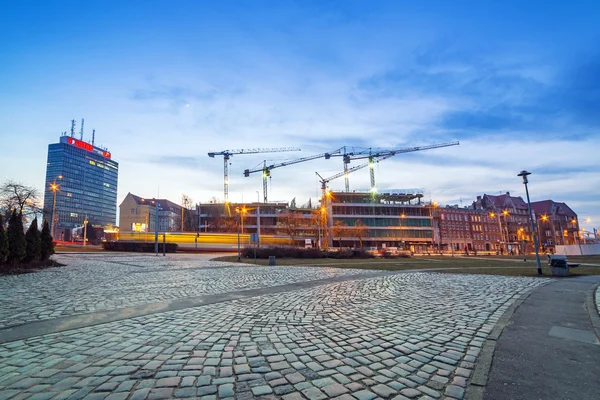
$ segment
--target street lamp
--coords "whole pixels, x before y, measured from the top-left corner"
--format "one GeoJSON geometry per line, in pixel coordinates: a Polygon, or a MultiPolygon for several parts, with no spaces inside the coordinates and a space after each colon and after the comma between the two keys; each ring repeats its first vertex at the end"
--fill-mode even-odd
{"type": "Polygon", "coordinates": [[[84,221],[84,226],[83,243],[83,247],[87,246],[86,245],[87,231],[87,225],[88,223],[87,214],[86,217],[84,221]]]}
{"type": "Polygon", "coordinates": [[[247,212],[245,206],[243,207],[237,207],[235,208],[235,212],[239,214],[240,220],[238,224],[238,256],[237,261],[240,262],[241,260],[241,244],[240,233],[241,235],[240,229],[243,229],[242,225],[243,223],[243,214],[247,212]]]}
{"type": "Polygon", "coordinates": [[[55,236],[55,222],[56,197],[56,193],[59,189],[59,185],[56,183],[56,179],[62,179],[62,175],[58,175],[60,176],[55,177],[53,182],[50,186],[50,188],[53,192],[53,205],[51,230],[53,239],[55,236]]]}
{"type": "Polygon", "coordinates": [[[527,198],[530,221],[532,231],[532,235],[534,240],[534,244],[536,256],[537,268],[538,275],[541,276],[542,272],[540,261],[538,245],[537,232],[536,234],[534,223],[533,216],[528,189],[528,181],[527,176],[531,174],[523,169],[517,176],[521,176],[523,180],[523,183],[525,186],[527,198]]]}
{"type": "Polygon", "coordinates": [[[506,252],[508,255],[508,224],[506,220],[506,217],[510,215],[509,214],[508,210],[505,209],[500,213],[496,216],[497,215],[493,212],[489,212],[489,217],[493,218],[497,217],[499,229],[500,237],[499,246],[499,250],[500,250],[504,251],[502,245],[503,240],[506,245],[506,252]],[[504,240],[504,234],[500,217],[504,215],[505,219],[506,231],[507,231],[506,236],[506,240],[504,240]]]}
{"type": "Polygon", "coordinates": [[[323,205],[319,210],[317,228],[318,226],[318,247],[320,251],[322,248],[321,229],[322,224],[323,226],[323,236],[325,236],[324,221],[324,220],[326,213],[326,209],[323,205]]]}

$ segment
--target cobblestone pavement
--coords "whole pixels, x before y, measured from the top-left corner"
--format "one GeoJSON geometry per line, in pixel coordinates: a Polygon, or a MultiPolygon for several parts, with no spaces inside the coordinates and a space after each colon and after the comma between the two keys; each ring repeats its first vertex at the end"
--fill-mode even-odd
{"type": "Polygon", "coordinates": [[[157,314],[0,344],[0,398],[63,399],[152,399],[171,398],[236,399],[313,399],[462,398],[471,372],[483,342],[500,316],[521,293],[545,283],[545,279],[423,273],[404,273],[321,285],[317,287],[277,293],[157,314]]]}
{"type": "Polygon", "coordinates": [[[149,255],[109,255],[101,254],[81,255],[57,255],[57,260],[68,267],[53,268],[36,273],[10,276],[0,276],[0,329],[29,322],[106,310],[113,310],[130,306],[161,302],[167,300],[273,286],[302,281],[318,280],[333,277],[369,273],[365,270],[307,267],[303,268],[291,267],[268,267],[208,261],[193,255],[170,255],[166,257],[157,257],[149,255]]]}

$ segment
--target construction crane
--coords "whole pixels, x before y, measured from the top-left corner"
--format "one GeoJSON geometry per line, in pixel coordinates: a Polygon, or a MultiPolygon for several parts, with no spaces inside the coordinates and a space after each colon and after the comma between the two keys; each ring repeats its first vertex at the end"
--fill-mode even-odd
{"type": "Polygon", "coordinates": [[[229,186],[228,179],[228,162],[231,156],[235,155],[246,154],[270,153],[277,152],[281,152],[300,151],[300,148],[292,147],[287,147],[283,148],[262,148],[246,149],[224,150],[220,152],[209,152],[208,155],[209,157],[213,158],[218,155],[222,155],[224,160],[224,201],[227,205],[228,201],[228,190],[229,186]]]}
{"type": "Polygon", "coordinates": [[[335,152],[316,154],[318,155],[309,156],[293,160],[286,161],[276,164],[266,166],[266,159],[263,163],[263,167],[260,169],[252,169],[254,170],[247,169],[243,172],[245,177],[249,177],[253,173],[262,171],[263,187],[263,199],[264,203],[268,203],[268,179],[271,175],[270,173],[272,169],[304,162],[324,157],[326,159],[330,159],[332,155],[341,153],[342,148],[339,149],[334,151],[335,152]]]}
{"type": "Polygon", "coordinates": [[[350,192],[348,175],[350,171],[348,166],[351,160],[363,159],[367,158],[371,161],[363,167],[370,165],[371,190],[374,192],[375,188],[374,165],[376,161],[382,161],[381,157],[389,155],[392,156],[397,154],[420,151],[452,146],[459,145],[459,141],[445,143],[397,149],[387,149],[377,150],[369,149],[357,152],[346,152],[346,148],[344,146],[342,154],[335,154],[335,157],[339,155],[343,157],[345,182],[345,191],[350,192]],[[380,160],[374,160],[378,158],[380,160]]]}
{"type": "MultiPolygon", "coordinates": [[[[367,162],[350,168],[346,170],[327,178],[323,178],[318,172],[315,172],[321,182],[321,186],[323,197],[324,199],[327,192],[327,186],[329,182],[343,176],[348,176],[348,174],[366,167],[370,166],[376,162],[382,161],[395,155],[396,154],[388,154],[377,157],[374,157],[367,162]]],[[[374,181],[373,184],[374,187],[374,181]]]]}

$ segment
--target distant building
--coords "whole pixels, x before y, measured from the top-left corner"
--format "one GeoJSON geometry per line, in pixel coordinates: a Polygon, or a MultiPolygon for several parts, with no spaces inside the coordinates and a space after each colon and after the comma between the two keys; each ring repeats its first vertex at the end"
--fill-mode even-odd
{"type": "Polygon", "coordinates": [[[578,219],[577,215],[566,203],[556,202],[552,200],[544,200],[531,203],[540,237],[540,245],[552,250],[558,245],[568,245],[579,244],[580,237],[578,219]]]}
{"type": "Polygon", "coordinates": [[[154,232],[156,229],[156,211],[158,202],[158,230],[162,232],[170,232],[180,230],[181,212],[182,207],[166,199],[161,199],[145,198],[128,193],[120,205],[119,226],[120,232],[154,232]]]}
{"type": "Polygon", "coordinates": [[[420,202],[423,194],[417,193],[404,193],[400,191],[389,191],[385,193],[378,193],[376,200],[372,201],[371,192],[353,192],[330,192],[331,198],[327,212],[330,238],[332,244],[336,247],[358,247],[359,238],[351,233],[358,220],[367,227],[365,237],[361,238],[364,247],[381,248],[393,248],[418,252],[432,251],[433,237],[432,221],[433,217],[429,208],[420,202]],[[344,226],[347,227],[348,235],[344,234],[344,226]],[[342,232],[336,238],[335,231],[342,232]]]}
{"type": "Polygon", "coordinates": [[[86,218],[89,224],[100,226],[104,226],[116,223],[118,171],[118,163],[112,159],[111,152],[70,136],[61,136],[59,142],[48,146],[46,178],[44,197],[44,217],[50,222],[54,217],[54,236],[56,240],[71,240],[70,234],[73,228],[82,227],[86,218]]]}
{"type": "Polygon", "coordinates": [[[475,252],[501,252],[501,237],[497,218],[491,217],[487,211],[470,208],[460,208],[456,206],[446,206],[433,208],[436,232],[438,232],[440,246],[443,251],[452,251],[462,253],[466,251],[470,253],[475,252]]]}
{"type": "Polygon", "coordinates": [[[533,242],[531,232],[531,226],[529,222],[529,215],[527,203],[520,197],[511,196],[509,192],[501,195],[489,195],[477,196],[477,200],[473,204],[474,209],[483,210],[488,211],[488,216],[495,219],[501,232],[501,248],[504,252],[517,253],[521,252],[524,246],[527,253],[533,251],[533,242]]]}

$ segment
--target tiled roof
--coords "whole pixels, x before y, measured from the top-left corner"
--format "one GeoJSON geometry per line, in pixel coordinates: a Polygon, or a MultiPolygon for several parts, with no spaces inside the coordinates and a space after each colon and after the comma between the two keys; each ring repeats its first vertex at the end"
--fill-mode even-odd
{"type": "Polygon", "coordinates": [[[164,210],[168,209],[172,211],[181,210],[181,206],[166,199],[143,198],[139,196],[129,193],[138,205],[152,205],[155,200],[159,203],[160,207],[164,210]]]}
{"type": "Polygon", "coordinates": [[[542,201],[532,202],[531,205],[533,210],[536,215],[551,214],[553,209],[554,203],[552,200],[544,200],[542,201]]]}
{"type": "Polygon", "coordinates": [[[532,202],[532,208],[537,215],[550,214],[565,215],[572,218],[576,218],[577,214],[564,202],[555,202],[552,200],[542,200],[544,201],[532,202]]]}
{"type": "Polygon", "coordinates": [[[520,197],[511,196],[507,193],[508,194],[496,195],[498,196],[490,195],[484,195],[492,202],[494,206],[500,209],[506,206],[507,200],[513,204],[515,208],[520,209],[528,209],[526,202],[520,197]]]}

